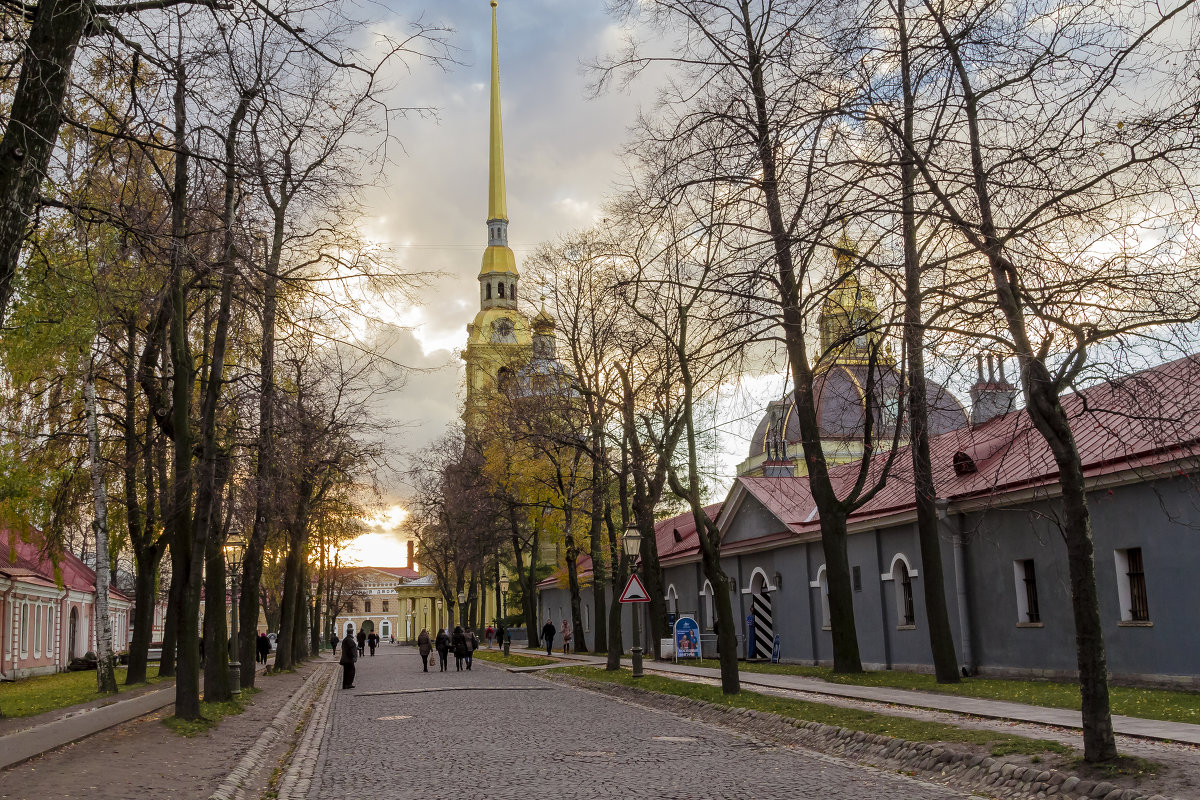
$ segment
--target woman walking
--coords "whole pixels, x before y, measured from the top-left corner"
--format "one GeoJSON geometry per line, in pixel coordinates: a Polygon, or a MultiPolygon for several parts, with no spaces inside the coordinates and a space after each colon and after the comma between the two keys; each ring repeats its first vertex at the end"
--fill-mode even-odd
{"type": "Polygon", "coordinates": [[[430,638],[426,629],[422,629],[418,637],[417,642],[418,650],[421,657],[423,671],[428,673],[429,658],[432,648],[430,638]]]}
{"type": "Polygon", "coordinates": [[[456,671],[463,671],[463,663],[468,651],[467,638],[461,626],[456,626],[452,638],[452,645],[456,660],[456,671]]]}
{"type": "Polygon", "coordinates": [[[563,619],[561,629],[563,644],[563,651],[564,655],[569,654],[571,649],[572,632],[571,627],[567,619],[563,619]]]}
{"type": "Polygon", "coordinates": [[[435,647],[438,653],[440,664],[440,671],[447,671],[448,665],[448,654],[450,641],[445,629],[440,629],[435,641],[435,647]]]}

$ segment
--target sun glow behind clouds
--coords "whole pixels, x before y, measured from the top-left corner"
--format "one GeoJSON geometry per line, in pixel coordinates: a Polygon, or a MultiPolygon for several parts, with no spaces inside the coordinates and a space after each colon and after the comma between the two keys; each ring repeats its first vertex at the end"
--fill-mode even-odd
{"type": "Polygon", "coordinates": [[[401,506],[391,506],[376,516],[362,520],[367,532],[357,537],[340,552],[344,563],[365,566],[390,567],[409,567],[407,556],[407,540],[401,532],[401,526],[410,513],[401,506]]]}

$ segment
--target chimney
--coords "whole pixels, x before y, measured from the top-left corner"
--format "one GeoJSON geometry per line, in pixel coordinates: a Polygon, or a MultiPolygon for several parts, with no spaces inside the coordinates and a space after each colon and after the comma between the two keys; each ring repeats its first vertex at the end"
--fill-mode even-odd
{"type": "Polygon", "coordinates": [[[765,451],[766,457],[762,466],[762,477],[795,477],[795,464],[787,450],[786,429],[786,416],[790,405],[785,400],[771,403],[769,407],[769,420],[765,451]]]}
{"type": "Polygon", "coordinates": [[[986,357],[987,368],[985,373],[983,355],[977,355],[977,381],[969,390],[972,403],[970,418],[970,422],[973,427],[1005,414],[1015,408],[1017,396],[1017,389],[1006,377],[1003,358],[989,354],[986,357]]]}

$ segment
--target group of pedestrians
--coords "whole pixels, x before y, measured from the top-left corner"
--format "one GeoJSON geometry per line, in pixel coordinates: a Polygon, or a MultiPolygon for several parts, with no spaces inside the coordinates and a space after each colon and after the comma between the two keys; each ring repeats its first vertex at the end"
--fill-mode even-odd
{"type": "MultiPolygon", "coordinates": [[[[552,655],[554,638],[558,632],[555,627],[551,619],[547,618],[546,622],[541,632],[547,655],[552,655]]],[[[564,619],[562,622],[561,630],[563,653],[565,655],[571,653],[572,629],[568,620],[564,619]]]]}
{"type": "Polygon", "coordinates": [[[427,672],[433,664],[431,654],[436,649],[441,671],[447,671],[450,651],[454,653],[456,664],[456,671],[471,670],[474,651],[479,648],[479,640],[473,629],[469,627],[465,630],[457,625],[451,633],[446,629],[440,629],[432,641],[427,629],[422,629],[417,640],[418,651],[420,655],[423,671],[427,672]]]}

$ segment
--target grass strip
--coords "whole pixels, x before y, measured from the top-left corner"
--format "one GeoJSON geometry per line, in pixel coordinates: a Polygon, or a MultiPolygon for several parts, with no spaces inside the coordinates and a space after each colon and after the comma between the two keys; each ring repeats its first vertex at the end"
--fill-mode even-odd
{"type": "MultiPolygon", "coordinates": [[[[28,677],[12,682],[0,683],[0,709],[6,717],[28,717],[56,709],[114,697],[96,690],[97,679],[95,670],[66,672],[28,677]]],[[[115,670],[119,692],[123,692],[138,688],[147,684],[124,685],[127,668],[120,667],[115,670]]],[[[150,664],[147,672],[149,684],[158,682],[158,664],[150,664]]]]}
{"type": "MultiPolygon", "coordinates": [[[[1081,710],[1079,687],[1077,683],[972,677],[955,684],[939,684],[931,674],[887,670],[847,675],[834,673],[830,668],[798,665],[745,662],[738,665],[742,672],[792,675],[815,678],[831,683],[912,690],[1021,703],[1035,706],[1081,710]]],[[[1139,718],[1200,724],[1200,692],[1109,686],[1112,713],[1139,718]]],[[[686,664],[719,670],[719,661],[707,659],[686,664]]]]}
{"type": "Polygon", "coordinates": [[[243,712],[247,705],[246,700],[262,690],[254,687],[243,689],[240,697],[235,697],[229,701],[219,702],[201,702],[201,718],[194,720],[187,720],[172,716],[162,720],[163,724],[177,734],[186,737],[192,737],[209,730],[218,725],[221,719],[228,716],[234,716],[243,712]]]}
{"type": "Polygon", "coordinates": [[[648,675],[636,680],[625,670],[609,672],[597,667],[581,666],[557,670],[555,674],[565,674],[591,681],[616,684],[703,701],[732,708],[744,708],[773,713],[789,718],[822,723],[847,729],[919,742],[963,743],[987,747],[993,755],[1053,753],[1067,755],[1074,752],[1071,747],[1051,740],[1036,739],[982,729],[960,728],[950,724],[890,715],[877,712],[781,697],[743,690],[736,695],[724,695],[719,686],[682,681],[657,675],[648,675]]]}
{"type": "Polygon", "coordinates": [[[543,657],[528,656],[517,654],[504,655],[502,651],[476,650],[474,654],[475,658],[512,667],[521,667],[542,666],[559,663],[557,660],[543,657]]]}

